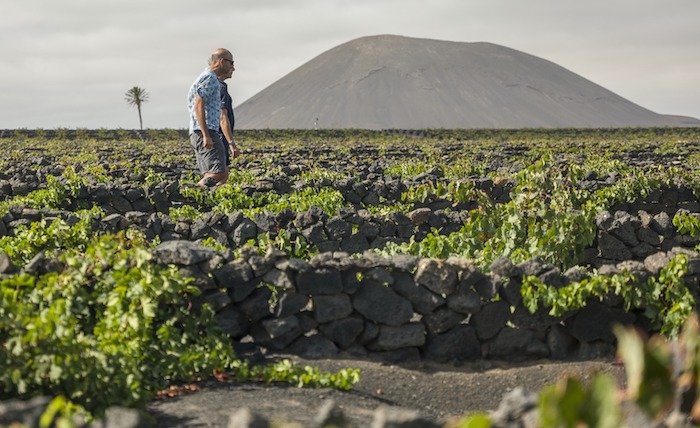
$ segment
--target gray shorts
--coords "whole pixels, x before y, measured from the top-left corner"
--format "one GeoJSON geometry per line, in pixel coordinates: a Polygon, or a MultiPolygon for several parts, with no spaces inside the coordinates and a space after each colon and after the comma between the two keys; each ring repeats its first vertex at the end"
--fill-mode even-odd
{"type": "Polygon", "coordinates": [[[190,142],[195,154],[197,166],[202,174],[209,173],[221,173],[226,171],[226,161],[225,148],[217,131],[209,130],[210,135],[214,146],[211,150],[207,150],[204,146],[203,139],[201,131],[197,130],[190,134],[190,142]]]}

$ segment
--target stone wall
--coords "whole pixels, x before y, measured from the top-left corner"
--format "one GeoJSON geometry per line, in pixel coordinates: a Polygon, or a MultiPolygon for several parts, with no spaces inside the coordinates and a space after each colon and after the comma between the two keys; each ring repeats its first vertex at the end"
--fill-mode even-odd
{"type": "MultiPolygon", "coordinates": [[[[171,207],[193,202],[184,199],[176,182],[155,186],[123,188],[102,185],[86,188],[63,210],[37,210],[14,205],[0,220],[0,236],[13,234],[18,226],[59,217],[73,225],[79,219],[69,210],[85,204],[99,204],[108,214],[93,220],[93,229],[106,232],[135,228],[162,242],[155,252],[160,263],[175,264],[195,279],[203,291],[202,300],[214,304],[220,324],[236,342],[250,343],[276,351],[294,352],[309,356],[327,356],[343,351],[359,355],[371,353],[394,359],[429,358],[440,360],[463,360],[481,358],[585,358],[611,352],[614,348],[610,325],[617,322],[648,325],[642,314],[625,312],[617,299],[589,303],[585,308],[562,319],[549,317],[545,312],[531,314],[522,306],[520,289],[523,275],[537,275],[543,283],[558,287],[583,278],[588,271],[577,266],[563,273],[536,258],[515,266],[505,257],[495,261],[488,272],[481,272],[464,259],[431,260],[409,256],[379,257],[366,250],[383,247],[387,243],[421,239],[433,228],[445,234],[458,230],[468,218],[468,210],[443,210],[444,201],[432,200],[407,214],[396,212],[381,217],[362,209],[345,208],[332,218],[315,207],[299,214],[287,209],[276,215],[260,214],[251,219],[238,212],[227,214],[209,212],[197,220],[173,219],[164,213],[171,207]],[[307,262],[273,251],[263,256],[242,245],[266,231],[274,235],[283,228],[293,237],[302,236],[321,253],[307,262]],[[209,236],[230,250],[221,253],[198,243],[209,236]],[[234,260],[232,249],[241,248],[243,256],[234,260]]],[[[603,212],[596,218],[597,238],[580,263],[608,275],[627,269],[643,280],[658,273],[676,253],[683,252],[691,256],[687,282],[695,293],[699,285],[700,261],[693,250],[699,239],[677,233],[671,219],[680,208],[696,216],[700,209],[691,190],[671,187],[631,204],[618,204],[613,212],[603,212]]],[[[38,259],[21,268],[33,273],[51,268],[41,253],[38,259]]],[[[496,200],[507,200],[505,186],[482,185],[496,200]]],[[[597,187],[605,181],[590,176],[582,185],[597,187]]],[[[13,268],[6,259],[0,266],[0,274],[11,272],[13,268]]],[[[357,192],[357,186],[340,186],[345,189],[357,192]]]]}
{"type": "MultiPolygon", "coordinates": [[[[445,235],[458,231],[469,218],[469,210],[478,206],[476,201],[464,202],[452,207],[450,201],[429,198],[409,213],[396,212],[376,216],[360,206],[368,202],[379,203],[380,197],[389,202],[397,200],[407,184],[384,179],[375,181],[370,172],[363,181],[345,180],[333,184],[349,204],[356,204],[357,208],[342,208],[337,216],[329,216],[316,207],[301,213],[285,210],[277,214],[257,214],[251,219],[238,212],[227,214],[208,212],[200,219],[172,218],[167,215],[170,209],[188,204],[197,207],[197,201],[183,197],[178,181],[166,181],[156,185],[129,186],[97,184],[79,188],[77,197],[67,198],[59,210],[36,210],[15,205],[0,220],[0,236],[12,235],[16,226],[29,224],[42,218],[62,218],[70,223],[78,220],[72,212],[81,207],[99,206],[106,214],[93,228],[113,233],[130,227],[142,230],[149,239],[158,237],[161,241],[176,240],[198,240],[209,236],[228,248],[236,248],[264,233],[275,235],[283,229],[289,232],[291,239],[300,236],[321,252],[343,251],[353,254],[376,248],[383,248],[388,242],[403,243],[412,239],[419,241],[433,230],[445,235]]],[[[601,258],[614,260],[643,259],[663,239],[663,248],[689,244],[668,239],[674,232],[671,220],[679,209],[699,213],[700,205],[691,189],[673,186],[656,192],[634,203],[615,205],[609,219],[599,218],[599,228],[606,230],[600,235],[601,247],[596,243],[585,261],[597,266],[598,249],[602,250],[601,258]],[[629,235],[641,226],[647,232],[640,239],[629,235]],[[631,253],[622,250],[619,240],[626,240],[631,253]],[[630,214],[621,216],[618,211],[630,214]]],[[[473,184],[496,203],[509,201],[509,183],[495,184],[487,179],[477,179],[473,184]]],[[[27,193],[40,187],[39,183],[22,180],[16,182],[0,179],[0,199],[27,193]]],[[[290,191],[288,175],[242,189],[248,193],[270,191],[281,192],[290,191]]],[[[590,178],[578,184],[586,188],[597,188],[605,185],[606,180],[590,178]]],[[[416,179],[435,180],[434,171],[416,179]]],[[[210,208],[199,207],[204,213],[210,208]]]]}
{"type": "MultiPolygon", "coordinates": [[[[614,352],[614,338],[611,327],[615,323],[636,324],[643,328],[648,322],[641,313],[625,312],[619,299],[611,298],[602,302],[591,301],[581,310],[561,318],[549,316],[545,310],[532,314],[522,305],[521,288],[523,275],[536,275],[545,284],[559,287],[581,279],[589,274],[579,266],[564,272],[535,258],[514,266],[507,258],[496,259],[489,272],[481,272],[465,259],[453,257],[441,260],[404,255],[381,257],[369,252],[353,257],[344,252],[323,252],[306,262],[273,250],[262,256],[251,248],[236,259],[189,240],[172,240],[161,243],[155,250],[156,259],[163,264],[174,264],[194,279],[203,292],[197,303],[208,302],[215,308],[220,326],[234,339],[279,352],[298,354],[308,357],[328,357],[343,351],[355,355],[371,354],[393,360],[427,358],[441,361],[478,359],[590,358],[614,352]]],[[[690,262],[686,281],[697,295],[700,273],[700,255],[686,247],[696,244],[696,240],[659,228],[668,214],[633,216],[619,211],[614,215],[603,213],[599,217],[599,271],[607,275],[629,269],[641,280],[656,274],[677,253],[688,254],[690,262]],[[639,254],[639,260],[620,258],[608,243],[618,240],[629,254],[639,254]],[[646,252],[635,251],[643,242],[646,252]],[[667,242],[680,243],[666,248],[667,242]],[[648,237],[657,234],[656,241],[648,237]]]]}

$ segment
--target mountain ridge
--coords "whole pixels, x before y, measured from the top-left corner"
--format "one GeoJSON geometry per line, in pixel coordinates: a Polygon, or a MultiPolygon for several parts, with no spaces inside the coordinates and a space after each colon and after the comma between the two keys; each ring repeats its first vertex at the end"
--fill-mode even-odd
{"type": "Polygon", "coordinates": [[[236,107],[237,127],[241,129],[287,128],[296,129],[331,128],[385,129],[472,128],[573,128],[699,126],[700,120],[685,117],[661,115],[631,102],[604,88],[550,61],[516,50],[487,42],[457,42],[389,35],[360,37],[329,49],[300,66],[236,107]]]}

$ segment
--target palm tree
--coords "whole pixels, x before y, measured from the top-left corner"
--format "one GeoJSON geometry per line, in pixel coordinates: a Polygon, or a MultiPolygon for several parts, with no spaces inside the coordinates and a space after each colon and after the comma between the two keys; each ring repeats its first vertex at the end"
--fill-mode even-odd
{"type": "Polygon", "coordinates": [[[129,105],[136,106],[138,111],[140,127],[141,130],[143,130],[142,118],[141,109],[141,104],[147,102],[149,96],[145,89],[135,86],[134,86],[125,93],[125,99],[129,105]]]}

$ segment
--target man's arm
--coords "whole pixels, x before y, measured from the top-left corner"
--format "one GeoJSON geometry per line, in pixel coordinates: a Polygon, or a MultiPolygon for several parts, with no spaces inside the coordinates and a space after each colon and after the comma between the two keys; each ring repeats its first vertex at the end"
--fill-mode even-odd
{"type": "Polygon", "coordinates": [[[212,150],[214,147],[206,122],[206,118],[204,101],[199,94],[195,94],[195,102],[194,104],[195,118],[200,129],[202,133],[203,138],[204,146],[207,150],[212,150]]]}
{"type": "Polygon", "coordinates": [[[235,143],[233,139],[232,130],[231,124],[229,122],[226,108],[222,106],[221,112],[221,116],[220,120],[221,124],[221,128],[225,137],[228,142],[231,153],[232,159],[240,155],[240,151],[235,143]]]}

